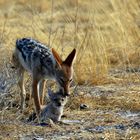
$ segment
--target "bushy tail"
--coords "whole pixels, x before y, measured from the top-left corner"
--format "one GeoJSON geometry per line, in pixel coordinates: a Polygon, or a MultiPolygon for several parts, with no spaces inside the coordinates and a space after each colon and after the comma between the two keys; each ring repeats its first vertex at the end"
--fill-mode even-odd
{"type": "Polygon", "coordinates": [[[18,60],[17,51],[17,47],[19,43],[19,40],[17,38],[16,43],[16,47],[12,55],[11,62],[12,60],[13,66],[10,68],[18,68],[18,62],[19,64],[18,60]]]}

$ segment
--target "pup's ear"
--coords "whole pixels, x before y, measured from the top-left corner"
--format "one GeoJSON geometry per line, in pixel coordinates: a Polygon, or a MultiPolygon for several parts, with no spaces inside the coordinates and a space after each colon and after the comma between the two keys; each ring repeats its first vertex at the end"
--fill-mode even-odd
{"type": "Polygon", "coordinates": [[[57,90],[57,94],[61,95],[62,97],[64,94],[64,89],[61,88],[61,90],[60,88],[58,92],[57,90]]]}
{"type": "Polygon", "coordinates": [[[65,93],[64,94],[64,89],[61,89],[56,93],[64,97],[68,97],[70,95],[65,93]]]}
{"type": "Polygon", "coordinates": [[[51,100],[53,97],[53,93],[49,87],[48,90],[48,95],[51,100]]]}

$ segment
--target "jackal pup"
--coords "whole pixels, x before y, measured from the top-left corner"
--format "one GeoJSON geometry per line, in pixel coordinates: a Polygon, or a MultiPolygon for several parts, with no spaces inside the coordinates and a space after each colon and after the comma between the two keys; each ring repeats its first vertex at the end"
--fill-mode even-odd
{"type": "Polygon", "coordinates": [[[50,103],[44,107],[41,113],[41,121],[43,121],[47,119],[50,119],[54,121],[55,122],[57,122],[61,120],[61,116],[63,115],[63,111],[64,107],[67,102],[67,98],[69,97],[63,95],[63,94],[62,90],[57,91],[59,92],[53,93],[49,88],[48,93],[50,101],[50,103]]]}
{"type": "MultiPolygon", "coordinates": [[[[50,100],[50,102],[46,105],[43,106],[42,111],[39,115],[40,124],[41,123],[45,122],[50,119],[51,120],[54,122],[59,122],[61,119],[61,117],[63,114],[64,107],[67,102],[67,98],[69,98],[63,94],[62,90],[59,90],[59,91],[55,93],[53,92],[49,89],[48,90],[48,96],[50,100]]],[[[36,113],[33,113],[33,114],[29,116],[28,122],[34,121],[38,118],[37,117],[36,113]]]]}

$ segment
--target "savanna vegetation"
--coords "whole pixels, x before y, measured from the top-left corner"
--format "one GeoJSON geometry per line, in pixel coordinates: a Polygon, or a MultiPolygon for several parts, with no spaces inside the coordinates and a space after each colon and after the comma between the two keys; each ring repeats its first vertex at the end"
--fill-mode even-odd
{"type": "MultiPolygon", "coordinates": [[[[117,140],[124,139],[128,140],[133,139],[137,140],[140,139],[140,65],[140,0],[54,0],[0,0],[0,139],[73,139],[103,139],[107,140],[112,139],[117,140]],[[20,99],[16,73],[11,60],[15,44],[16,38],[31,37],[36,39],[45,44],[51,48],[55,48],[64,59],[73,48],[77,48],[77,55],[74,66],[74,81],[72,84],[71,93],[72,93],[66,108],[65,113],[68,120],[75,120],[75,123],[71,123],[70,125],[62,125],[44,126],[29,124],[25,122],[32,110],[28,108],[21,114],[18,108],[20,99]],[[80,104],[84,104],[88,106],[85,110],[80,110],[80,104]]],[[[26,83],[27,93],[30,93],[31,79],[27,74],[26,83]]],[[[48,83],[53,87],[55,83],[48,83]]]]}

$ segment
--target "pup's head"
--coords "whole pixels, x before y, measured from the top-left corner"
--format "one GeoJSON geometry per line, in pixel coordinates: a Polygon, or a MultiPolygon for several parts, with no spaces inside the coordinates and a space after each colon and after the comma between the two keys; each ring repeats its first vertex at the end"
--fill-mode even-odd
{"type": "Polygon", "coordinates": [[[64,90],[59,90],[59,91],[55,93],[49,89],[48,88],[48,92],[49,98],[51,102],[52,104],[53,102],[53,106],[60,108],[58,107],[64,107],[65,103],[66,105],[67,100],[67,96],[64,96],[63,91],[64,90]]]}

